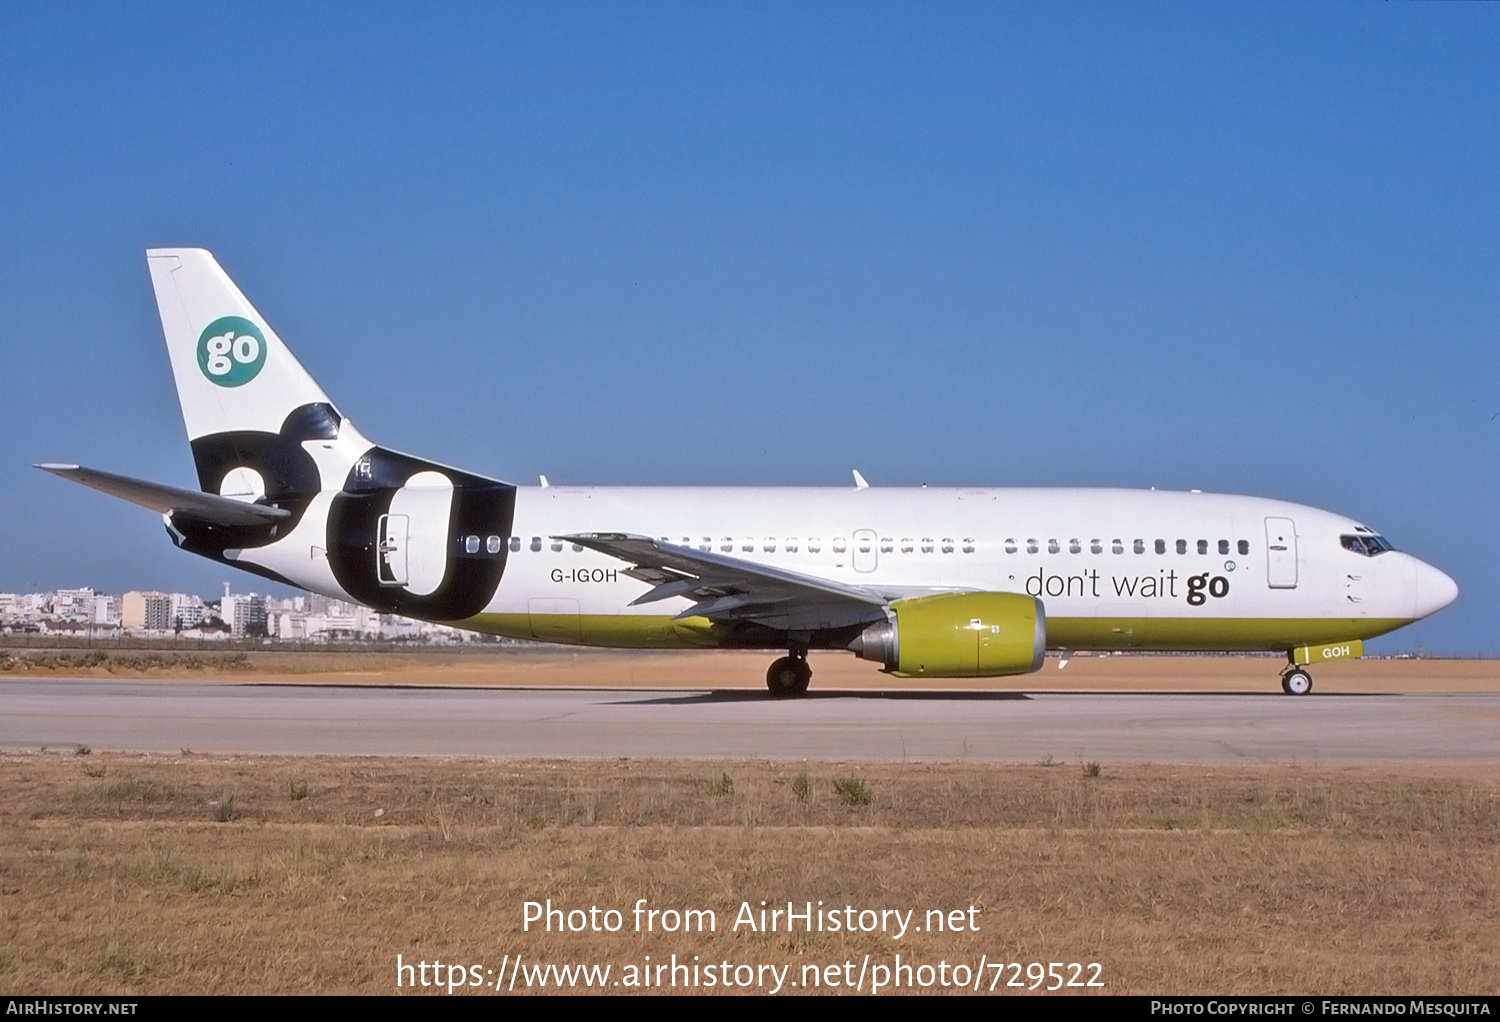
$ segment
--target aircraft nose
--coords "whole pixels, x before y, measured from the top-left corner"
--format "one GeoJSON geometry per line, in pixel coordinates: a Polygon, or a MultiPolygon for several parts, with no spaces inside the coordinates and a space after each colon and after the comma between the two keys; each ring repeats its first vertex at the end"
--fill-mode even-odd
{"type": "Polygon", "coordinates": [[[1415,587],[1414,616],[1420,619],[1435,613],[1451,604],[1458,597],[1458,588],[1454,580],[1444,572],[1415,558],[1415,587]]]}

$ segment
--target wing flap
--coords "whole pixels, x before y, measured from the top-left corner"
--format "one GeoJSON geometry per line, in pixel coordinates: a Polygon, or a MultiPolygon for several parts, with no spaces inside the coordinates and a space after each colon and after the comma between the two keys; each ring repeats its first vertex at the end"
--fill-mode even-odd
{"type": "Polygon", "coordinates": [[[632,602],[636,606],[679,597],[694,600],[693,605],[676,617],[702,616],[713,620],[739,619],[778,623],[778,627],[794,627],[802,616],[824,628],[831,622],[853,624],[882,615],[888,597],[874,590],[627,533],[587,533],[551,537],[591,549],[632,564],[626,573],[654,587],[632,602]]]}

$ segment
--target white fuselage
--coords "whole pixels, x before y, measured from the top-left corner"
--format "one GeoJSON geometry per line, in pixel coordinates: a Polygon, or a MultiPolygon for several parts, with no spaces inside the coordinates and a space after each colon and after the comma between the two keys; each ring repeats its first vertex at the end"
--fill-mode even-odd
{"type": "MultiPolygon", "coordinates": [[[[1309,507],[1263,498],[1203,493],[1103,489],[811,488],[518,487],[511,536],[498,537],[508,550],[503,580],[482,615],[502,634],[529,634],[528,615],[567,613],[588,616],[657,618],[680,613],[692,604],[686,597],[631,606],[651,586],[626,574],[620,560],[551,537],[598,531],[626,532],[887,593],[894,599],[933,592],[982,591],[1025,593],[1043,600],[1052,647],[1278,649],[1294,643],[1369,637],[1421,618],[1448,604],[1457,591],[1445,574],[1396,550],[1366,557],[1341,545],[1341,536],[1369,533],[1352,519],[1309,507]]],[[[241,554],[315,591],[343,595],[295,533],[283,543],[241,554]]],[[[320,498],[303,527],[317,535],[320,498]]],[[[427,531],[440,543],[442,526],[427,531]]]]}

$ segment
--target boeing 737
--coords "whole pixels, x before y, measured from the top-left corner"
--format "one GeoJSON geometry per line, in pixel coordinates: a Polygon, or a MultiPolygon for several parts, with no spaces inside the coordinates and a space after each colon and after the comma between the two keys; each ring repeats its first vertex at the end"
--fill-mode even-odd
{"type": "Polygon", "coordinates": [[[395,452],[371,442],[341,413],[208,252],[197,249],[156,249],[147,258],[201,492],[160,485],[74,465],[37,466],[160,513],[172,542],[184,550],[312,592],[404,616],[500,636],[594,647],[785,649],[768,670],[767,685],[774,696],[798,696],[809,687],[809,651],[849,650],[899,678],[1003,677],[1037,671],[1047,651],[1274,651],[1288,655],[1280,682],[1289,695],[1311,691],[1310,665],[1362,654],[1362,642],[1426,617],[1457,598],[1454,580],[1343,515],[1272,499],[1203,493],[1105,489],[886,488],[868,485],[857,471],[847,488],[630,488],[514,485],[395,452]]]}

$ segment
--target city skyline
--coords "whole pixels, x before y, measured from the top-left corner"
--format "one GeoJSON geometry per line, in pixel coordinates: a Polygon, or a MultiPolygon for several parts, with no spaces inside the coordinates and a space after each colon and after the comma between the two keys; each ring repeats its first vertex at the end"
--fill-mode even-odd
{"type": "Polygon", "coordinates": [[[203,639],[248,638],[300,641],[391,639],[451,642],[484,639],[460,629],[375,611],[351,602],[313,594],[279,597],[253,592],[234,593],[227,581],[218,600],[204,600],[200,595],[133,589],[117,595],[82,587],[23,594],[0,592],[0,635],[86,635],[90,638],[110,638],[112,633],[148,638],[169,635],[203,639]]]}

